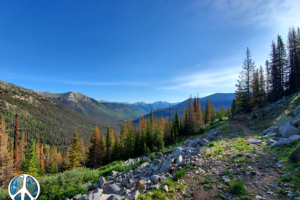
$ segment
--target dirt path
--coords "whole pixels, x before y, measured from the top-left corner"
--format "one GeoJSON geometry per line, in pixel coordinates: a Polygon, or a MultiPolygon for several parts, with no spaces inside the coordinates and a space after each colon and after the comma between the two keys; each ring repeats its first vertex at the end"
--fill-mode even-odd
{"type": "Polygon", "coordinates": [[[246,137],[248,137],[249,140],[251,137],[251,139],[254,138],[255,134],[256,133],[252,130],[251,130],[245,126],[238,120],[230,120],[228,123],[232,126],[236,126],[242,129],[243,132],[246,137]]]}

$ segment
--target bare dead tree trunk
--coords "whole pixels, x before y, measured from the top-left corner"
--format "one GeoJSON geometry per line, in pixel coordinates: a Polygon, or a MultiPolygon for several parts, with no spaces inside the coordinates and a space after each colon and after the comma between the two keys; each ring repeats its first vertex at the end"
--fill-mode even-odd
{"type": "Polygon", "coordinates": [[[17,113],[16,116],[15,130],[14,139],[14,172],[17,173],[17,129],[18,119],[19,113],[17,113]]]}

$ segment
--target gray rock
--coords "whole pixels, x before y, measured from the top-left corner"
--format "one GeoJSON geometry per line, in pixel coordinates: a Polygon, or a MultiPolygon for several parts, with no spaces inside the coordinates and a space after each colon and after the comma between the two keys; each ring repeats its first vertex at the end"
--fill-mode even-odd
{"type": "Polygon", "coordinates": [[[87,188],[88,189],[91,185],[91,183],[86,183],[81,186],[83,188],[87,188]]]}
{"type": "Polygon", "coordinates": [[[208,144],[209,142],[210,141],[205,138],[202,138],[201,140],[201,144],[204,145],[208,144]]]}
{"type": "Polygon", "coordinates": [[[256,130],[256,126],[251,126],[250,129],[252,130],[256,130]]]}
{"type": "Polygon", "coordinates": [[[122,166],[130,166],[130,165],[135,163],[134,160],[135,159],[129,159],[123,163],[122,166]]]}
{"type": "Polygon", "coordinates": [[[285,138],[281,138],[281,139],[271,145],[273,147],[281,147],[287,145],[288,145],[292,142],[290,140],[285,138]]]}
{"type": "Polygon", "coordinates": [[[172,157],[176,157],[180,155],[182,153],[183,149],[180,147],[175,147],[171,155],[172,157]]]}
{"type": "Polygon", "coordinates": [[[230,179],[223,177],[222,178],[224,182],[225,183],[229,183],[230,181],[230,179]]]}
{"type": "Polygon", "coordinates": [[[182,163],[183,157],[180,155],[177,157],[176,164],[179,164],[181,161],[182,163]]]}
{"type": "Polygon", "coordinates": [[[74,196],[73,199],[74,200],[78,200],[83,196],[80,194],[78,194],[74,196]]]}
{"type": "Polygon", "coordinates": [[[160,167],[158,168],[158,172],[161,173],[168,169],[172,164],[173,163],[173,159],[168,160],[164,159],[163,160],[160,164],[160,167]]]}
{"type": "Polygon", "coordinates": [[[106,181],[104,177],[102,175],[99,180],[99,184],[98,184],[101,189],[106,183],[106,181]]]}
{"type": "Polygon", "coordinates": [[[287,123],[285,124],[281,126],[280,125],[279,131],[282,136],[282,137],[287,138],[292,135],[296,135],[299,134],[299,130],[290,123],[287,123]]]}
{"type": "Polygon", "coordinates": [[[137,200],[139,195],[140,195],[139,191],[135,190],[135,191],[131,193],[131,199],[137,200]]]}
{"type": "Polygon", "coordinates": [[[276,136],[278,134],[276,133],[270,133],[272,132],[268,133],[264,136],[264,138],[273,137],[271,136],[276,136]]]}
{"type": "Polygon", "coordinates": [[[188,140],[184,143],[184,146],[188,147],[191,142],[192,141],[188,140]]]}
{"type": "Polygon", "coordinates": [[[115,195],[111,195],[107,200],[120,200],[123,198],[121,196],[117,195],[113,194],[115,195]]]}
{"type": "Polygon", "coordinates": [[[294,141],[295,140],[299,140],[300,139],[300,135],[293,135],[289,137],[289,140],[294,141]]]}
{"type": "Polygon", "coordinates": [[[192,147],[187,147],[186,146],[185,151],[194,151],[196,149],[192,147]]]}
{"type": "Polygon", "coordinates": [[[110,185],[109,185],[103,188],[103,193],[106,194],[117,194],[120,190],[120,189],[116,184],[112,184],[110,185]]]}
{"type": "Polygon", "coordinates": [[[153,175],[150,179],[151,179],[151,181],[155,182],[153,183],[159,182],[160,178],[161,177],[157,175],[153,175]]]}
{"type": "Polygon", "coordinates": [[[253,139],[255,140],[249,140],[250,144],[262,143],[261,142],[261,140],[257,139],[253,139]]]}
{"type": "Polygon", "coordinates": [[[163,187],[163,191],[164,189],[167,193],[168,191],[168,187],[169,186],[165,185],[163,187]]]}
{"type": "Polygon", "coordinates": [[[116,171],[112,171],[111,174],[111,176],[115,176],[119,173],[116,171]]]}

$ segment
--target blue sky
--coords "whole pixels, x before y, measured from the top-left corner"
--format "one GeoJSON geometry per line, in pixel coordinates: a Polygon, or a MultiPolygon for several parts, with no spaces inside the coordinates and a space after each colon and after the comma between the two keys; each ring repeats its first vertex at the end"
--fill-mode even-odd
{"type": "Polygon", "coordinates": [[[187,99],[190,95],[203,97],[218,92],[229,93],[235,91],[235,84],[245,57],[246,48],[249,47],[253,58],[257,66],[262,65],[269,57],[271,42],[280,34],[286,42],[289,26],[300,27],[300,0],[257,0],[251,1],[229,0],[210,0],[192,1],[175,0],[111,1],[107,0],[87,1],[67,0],[61,1],[55,0],[27,1],[0,1],[0,79],[26,88],[57,93],[72,91],[82,93],[95,99],[123,102],[134,102],[143,101],[149,103],[157,101],[165,101],[178,102],[187,99]]]}

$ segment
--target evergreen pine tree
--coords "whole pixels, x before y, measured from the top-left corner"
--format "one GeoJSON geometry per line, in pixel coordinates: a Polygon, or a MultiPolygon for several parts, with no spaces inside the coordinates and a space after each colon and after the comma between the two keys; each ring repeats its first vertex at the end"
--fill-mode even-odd
{"type": "Polygon", "coordinates": [[[31,140],[31,143],[30,141],[29,146],[27,152],[25,156],[25,162],[23,171],[28,172],[28,173],[34,175],[32,176],[37,176],[38,174],[39,165],[38,158],[36,154],[36,147],[35,140],[31,140]]]}
{"type": "Polygon", "coordinates": [[[100,132],[98,126],[95,126],[93,134],[91,141],[91,146],[89,148],[88,163],[89,161],[88,165],[93,168],[96,168],[100,166],[100,152],[101,154],[100,145],[100,132]]]}
{"type": "Polygon", "coordinates": [[[69,156],[69,162],[68,169],[74,169],[81,166],[82,160],[81,150],[81,146],[79,140],[77,130],[77,128],[75,128],[74,137],[71,143],[71,150],[69,156]]]}
{"type": "Polygon", "coordinates": [[[128,121],[128,134],[126,144],[127,157],[130,158],[133,156],[134,152],[134,143],[135,145],[134,137],[134,133],[132,121],[131,117],[128,121]]]}
{"type": "Polygon", "coordinates": [[[107,147],[106,146],[106,142],[103,135],[101,136],[100,145],[100,152],[99,156],[100,160],[100,166],[104,165],[106,162],[105,160],[106,156],[106,151],[107,147]]]}

